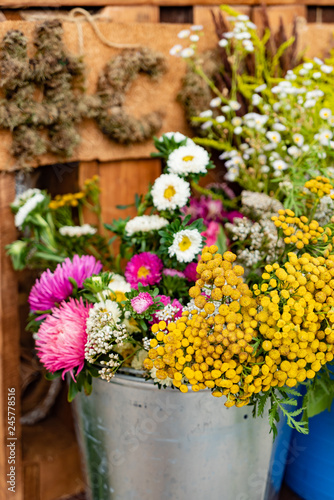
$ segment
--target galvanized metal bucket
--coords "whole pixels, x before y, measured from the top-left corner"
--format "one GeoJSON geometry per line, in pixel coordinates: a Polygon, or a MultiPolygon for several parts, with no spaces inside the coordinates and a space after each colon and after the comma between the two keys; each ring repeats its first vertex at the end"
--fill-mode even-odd
{"type": "Polygon", "coordinates": [[[209,391],[182,393],[174,389],[162,389],[143,379],[125,375],[118,375],[109,383],[99,379],[94,380],[93,392],[90,396],[80,395],[76,398],[77,427],[79,440],[83,452],[87,476],[88,489],[93,500],[205,500],[262,500],[269,498],[267,483],[273,440],[266,417],[253,419],[250,408],[226,408],[221,400],[212,397],[209,391]]]}

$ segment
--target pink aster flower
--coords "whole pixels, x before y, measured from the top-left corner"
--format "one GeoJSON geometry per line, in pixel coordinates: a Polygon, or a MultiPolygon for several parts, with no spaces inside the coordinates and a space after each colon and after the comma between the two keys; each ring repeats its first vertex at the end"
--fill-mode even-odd
{"type": "Polygon", "coordinates": [[[187,280],[191,282],[195,282],[197,278],[197,272],[196,270],[198,262],[192,262],[188,264],[184,271],[184,274],[187,280]]]}
{"type": "Polygon", "coordinates": [[[140,283],[144,286],[153,285],[159,283],[161,279],[161,275],[163,264],[160,258],[156,255],[152,253],[148,252],[144,252],[133,256],[126,266],[125,273],[125,277],[127,281],[133,289],[138,289],[138,284],[140,283]]]}
{"type": "Polygon", "coordinates": [[[52,312],[40,326],[37,336],[36,344],[38,357],[47,370],[52,373],[63,369],[62,378],[64,379],[66,373],[70,372],[73,379],[75,380],[73,370],[76,369],[76,375],[82,370],[85,360],[85,345],[87,341],[86,324],[90,309],[93,305],[84,303],[82,299],[78,300],[70,298],[69,302],[62,302],[58,308],[54,308],[52,312]]]}
{"type": "Polygon", "coordinates": [[[163,269],[163,274],[167,276],[176,276],[181,278],[185,278],[185,276],[183,272],[170,268],[167,268],[163,269]]]}
{"type": "Polygon", "coordinates": [[[182,316],[183,307],[181,303],[175,298],[172,303],[169,296],[162,295],[158,295],[159,300],[165,307],[152,315],[153,321],[149,324],[159,323],[157,322],[161,321],[163,317],[167,324],[173,321],[182,316]],[[168,308],[171,311],[167,311],[168,308]]]}
{"type": "Polygon", "coordinates": [[[132,299],[131,300],[131,304],[133,308],[136,312],[140,314],[146,311],[154,302],[151,296],[148,292],[142,292],[132,299]]]}
{"type": "Polygon", "coordinates": [[[73,290],[73,286],[69,279],[71,276],[77,283],[79,288],[82,288],[84,281],[89,277],[100,272],[102,268],[101,262],[96,261],[95,257],[85,255],[80,257],[76,254],[72,259],[66,258],[63,263],[59,264],[53,273],[49,270],[45,271],[32,288],[29,297],[29,302],[31,310],[36,311],[45,311],[51,309],[57,304],[66,299],[70,296],[73,290]]]}

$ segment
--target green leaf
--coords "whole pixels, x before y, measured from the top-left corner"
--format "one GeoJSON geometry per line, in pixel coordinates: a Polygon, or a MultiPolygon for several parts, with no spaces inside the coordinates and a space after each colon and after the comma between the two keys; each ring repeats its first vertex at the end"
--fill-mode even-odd
{"type": "Polygon", "coordinates": [[[68,393],[68,401],[71,402],[73,401],[75,397],[80,391],[80,389],[77,383],[71,378],[70,379],[68,393]]]}
{"type": "Polygon", "coordinates": [[[62,371],[61,370],[57,370],[59,371],[53,373],[49,372],[46,372],[45,374],[45,378],[50,381],[60,377],[62,375],[62,371]]]}

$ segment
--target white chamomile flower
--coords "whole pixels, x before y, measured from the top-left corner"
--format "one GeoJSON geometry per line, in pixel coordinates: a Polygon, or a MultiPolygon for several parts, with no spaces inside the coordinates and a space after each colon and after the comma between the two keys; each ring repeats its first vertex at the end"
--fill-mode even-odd
{"type": "Polygon", "coordinates": [[[253,94],[252,97],[252,103],[255,107],[256,106],[262,101],[262,97],[257,94],[253,94]]]}
{"type": "Polygon", "coordinates": [[[259,92],[257,93],[264,91],[267,87],[267,85],[265,84],[263,84],[261,85],[256,88],[255,87],[255,92],[259,92]]]}
{"type": "Polygon", "coordinates": [[[242,118],[238,117],[233,117],[231,121],[232,125],[236,127],[240,126],[241,125],[243,121],[242,118]]]}
{"type": "Polygon", "coordinates": [[[243,130],[241,126],[237,126],[234,130],[234,134],[236,135],[240,135],[241,134],[243,130]]]}
{"type": "Polygon", "coordinates": [[[273,105],[274,112],[275,110],[276,112],[279,111],[282,105],[280,102],[275,102],[273,105]]]}
{"type": "Polygon", "coordinates": [[[135,217],[127,222],[125,228],[125,233],[127,236],[131,236],[134,234],[142,232],[145,233],[159,230],[168,225],[168,221],[164,218],[157,215],[144,215],[135,217]]]}
{"type": "Polygon", "coordinates": [[[276,131],[269,131],[266,133],[266,137],[273,143],[278,144],[281,140],[281,135],[276,131]]]}
{"type": "Polygon", "coordinates": [[[223,123],[227,120],[226,119],[223,115],[220,115],[216,117],[215,120],[219,123],[223,123]]]}
{"type": "Polygon", "coordinates": [[[319,68],[324,72],[322,73],[329,74],[333,71],[333,66],[329,66],[329,65],[324,64],[319,68]]]}
{"type": "Polygon", "coordinates": [[[177,34],[178,38],[183,39],[188,38],[191,32],[189,31],[191,30],[185,29],[183,30],[182,30],[177,34]]]}
{"type": "Polygon", "coordinates": [[[281,132],[281,131],[285,131],[286,130],[286,126],[282,125],[284,124],[279,123],[275,123],[272,128],[276,131],[281,132]]]}
{"type": "Polygon", "coordinates": [[[190,145],[182,146],[172,152],[169,156],[167,161],[167,165],[169,172],[181,175],[195,174],[202,173],[206,173],[208,164],[210,160],[209,155],[205,149],[200,146],[194,144],[190,145]]]}
{"type": "Polygon", "coordinates": [[[329,141],[332,139],[333,135],[333,133],[329,130],[324,130],[319,134],[318,139],[321,144],[327,146],[329,145],[329,141]]]}
{"type": "Polygon", "coordinates": [[[334,125],[334,116],[331,116],[328,120],[328,124],[333,127],[334,125]]]}
{"type": "Polygon", "coordinates": [[[190,36],[190,41],[195,42],[195,43],[199,41],[199,36],[195,34],[191,35],[190,36]]]}
{"type": "Polygon", "coordinates": [[[184,58],[188,58],[192,57],[195,53],[193,49],[190,47],[183,49],[180,54],[181,57],[184,58]]]}
{"type": "Polygon", "coordinates": [[[191,28],[192,31],[202,31],[203,29],[203,25],[192,25],[191,28]]]}
{"type": "Polygon", "coordinates": [[[229,113],[231,111],[231,107],[229,105],[225,105],[221,107],[221,110],[225,113],[229,113]]]}
{"type": "Polygon", "coordinates": [[[212,117],[213,113],[213,111],[211,110],[206,110],[202,112],[199,115],[199,117],[208,118],[208,117],[212,117]]]}
{"type": "Polygon", "coordinates": [[[223,36],[227,39],[231,39],[234,38],[234,32],[225,32],[223,36]]]}
{"type": "Polygon", "coordinates": [[[327,119],[331,118],[332,114],[331,110],[327,108],[322,108],[319,113],[319,116],[323,119],[327,119]]]}
{"type": "Polygon", "coordinates": [[[300,156],[301,152],[301,150],[296,146],[292,146],[288,148],[287,151],[291,157],[296,157],[300,156]]]}
{"type": "Polygon", "coordinates": [[[233,166],[235,167],[230,168],[226,174],[225,175],[225,179],[230,182],[234,182],[238,177],[240,172],[239,173],[239,169],[237,166],[233,166]]]}
{"type": "Polygon", "coordinates": [[[178,44],[172,47],[169,52],[171,56],[180,56],[181,53],[183,49],[182,45],[178,44]]]}
{"type": "Polygon", "coordinates": [[[210,107],[215,108],[221,105],[221,101],[220,97],[215,97],[217,98],[213,98],[210,102],[210,107]]]}
{"type": "Polygon", "coordinates": [[[226,39],[221,39],[220,41],[219,39],[218,45],[221,47],[226,47],[228,44],[228,40],[226,39]]]}
{"type": "Polygon", "coordinates": [[[178,232],[174,235],[173,243],[168,249],[169,256],[171,257],[175,256],[178,262],[190,262],[198,255],[201,250],[202,244],[203,239],[200,233],[197,229],[186,229],[178,232]]]}
{"type": "Polygon", "coordinates": [[[319,65],[320,66],[321,66],[325,63],[320,59],[321,58],[315,57],[313,59],[315,63],[319,65]]]}
{"type": "Polygon", "coordinates": [[[229,105],[232,110],[236,111],[240,109],[241,108],[241,104],[237,101],[231,100],[230,102],[229,100],[229,105]]]}
{"type": "Polygon", "coordinates": [[[282,159],[278,159],[273,162],[272,165],[275,171],[283,171],[287,169],[288,168],[288,164],[284,161],[282,159]]]}
{"type": "Polygon", "coordinates": [[[201,124],[201,129],[205,130],[212,127],[213,123],[212,121],[207,121],[201,124]]]}
{"type": "Polygon", "coordinates": [[[321,72],[314,72],[312,76],[314,79],[320,79],[322,75],[321,72]]]}
{"type": "Polygon", "coordinates": [[[173,142],[179,143],[185,140],[187,140],[186,144],[188,145],[195,144],[191,139],[187,137],[183,134],[179,132],[166,132],[158,139],[161,143],[163,140],[163,136],[167,137],[168,139],[172,139],[175,141],[173,142]]]}
{"type": "Polygon", "coordinates": [[[303,67],[308,70],[314,69],[313,68],[313,63],[309,62],[307,62],[303,64],[303,67]]]}
{"type": "Polygon", "coordinates": [[[74,237],[79,237],[89,235],[94,235],[97,231],[97,229],[92,226],[88,224],[84,224],[81,226],[63,226],[59,229],[59,233],[63,236],[74,237]]]}
{"type": "Polygon", "coordinates": [[[308,144],[304,144],[301,149],[302,149],[303,152],[308,152],[310,150],[310,146],[308,144]]]}
{"type": "Polygon", "coordinates": [[[304,104],[304,107],[307,109],[313,108],[316,104],[316,100],[314,99],[307,99],[304,104]]]}
{"type": "Polygon", "coordinates": [[[299,71],[299,75],[304,76],[308,73],[308,70],[304,68],[301,68],[299,71]]]}
{"type": "Polygon", "coordinates": [[[270,167],[267,165],[263,165],[260,169],[261,172],[264,173],[269,173],[270,171],[270,167]]]}
{"type": "Polygon", "coordinates": [[[173,210],[184,207],[187,203],[190,196],[190,187],[189,183],[177,175],[175,174],[162,174],[154,183],[151,192],[153,200],[153,204],[159,211],[168,210],[173,210]]]}
{"type": "Polygon", "coordinates": [[[304,142],[304,138],[302,134],[297,133],[293,135],[293,140],[299,147],[303,146],[304,142]]]}
{"type": "Polygon", "coordinates": [[[248,52],[252,52],[254,51],[254,47],[253,43],[249,40],[244,40],[242,43],[244,47],[244,49],[248,52]]]}

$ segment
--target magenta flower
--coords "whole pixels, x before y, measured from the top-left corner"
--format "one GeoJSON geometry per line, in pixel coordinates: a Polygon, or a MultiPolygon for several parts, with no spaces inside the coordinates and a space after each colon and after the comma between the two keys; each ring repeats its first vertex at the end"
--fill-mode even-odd
{"type": "Polygon", "coordinates": [[[184,274],[187,280],[191,282],[195,282],[197,279],[197,272],[196,270],[198,262],[192,262],[188,264],[184,271],[184,274]]]}
{"type": "Polygon", "coordinates": [[[29,302],[31,310],[36,311],[45,311],[51,309],[56,305],[70,296],[73,290],[73,286],[69,279],[71,276],[77,283],[79,288],[82,288],[84,281],[89,277],[100,272],[103,265],[92,256],[81,256],[75,255],[72,261],[67,257],[63,263],[58,265],[53,274],[50,270],[45,271],[35,283],[31,290],[29,297],[29,302]]]}
{"type": "Polygon", "coordinates": [[[175,298],[172,303],[169,296],[162,295],[158,295],[159,300],[165,307],[156,313],[152,315],[153,320],[150,324],[158,323],[163,317],[167,324],[173,321],[182,316],[183,307],[181,303],[175,298]],[[171,314],[165,314],[161,317],[159,313],[167,312],[166,309],[167,306],[170,306],[175,309],[171,311],[171,314]]]}
{"type": "Polygon", "coordinates": [[[82,370],[85,360],[85,345],[87,341],[86,324],[90,309],[93,305],[84,303],[82,299],[78,300],[70,298],[69,302],[62,302],[58,308],[54,308],[51,314],[47,316],[45,320],[41,325],[37,334],[36,344],[38,357],[47,370],[52,373],[63,369],[62,378],[64,379],[66,373],[70,372],[73,379],[75,380],[73,371],[76,369],[76,375],[82,370]]]}
{"type": "Polygon", "coordinates": [[[209,246],[216,244],[220,228],[220,224],[218,224],[218,223],[213,221],[208,224],[206,231],[202,232],[202,236],[206,238],[206,245],[209,246]]]}
{"type": "Polygon", "coordinates": [[[144,252],[133,256],[126,266],[125,273],[125,277],[127,281],[133,289],[138,289],[138,284],[140,283],[144,286],[153,285],[159,283],[161,279],[161,275],[163,264],[160,258],[156,255],[152,253],[148,252],[144,252]]]}
{"type": "Polygon", "coordinates": [[[183,272],[170,268],[167,268],[163,269],[163,274],[167,276],[176,276],[181,278],[185,278],[185,276],[183,272]]]}
{"type": "Polygon", "coordinates": [[[141,314],[147,310],[154,302],[151,296],[148,292],[142,292],[132,299],[131,300],[131,304],[134,310],[139,314],[141,314]]]}

